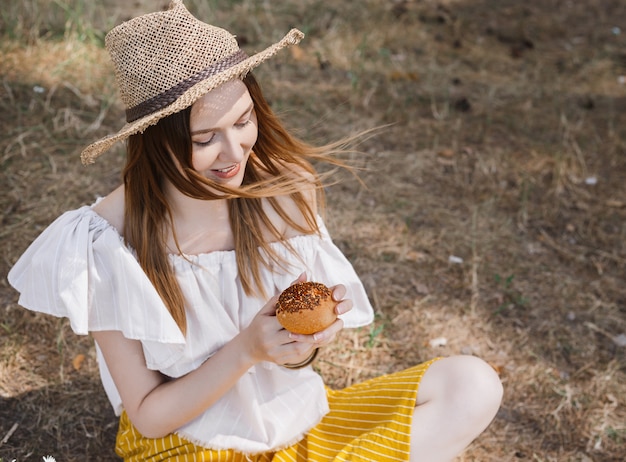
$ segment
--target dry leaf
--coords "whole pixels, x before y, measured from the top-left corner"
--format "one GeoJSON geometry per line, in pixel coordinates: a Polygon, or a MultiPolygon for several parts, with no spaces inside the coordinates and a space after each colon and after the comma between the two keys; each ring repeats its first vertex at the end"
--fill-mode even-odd
{"type": "Polygon", "coordinates": [[[626,202],[618,200],[612,199],[610,199],[606,201],[606,205],[609,207],[614,208],[622,208],[626,207],[626,202]]]}
{"type": "Polygon", "coordinates": [[[499,376],[502,374],[502,367],[499,365],[489,362],[488,364],[494,369],[499,376]]]}
{"type": "Polygon", "coordinates": [[[306,58],[306,54],[302,47],[298,46],[299,45],[295,45],[290,48],[290,49],[292,57],[297,61],[302,61],[306,58]]]}
{"type": "Polygon", "coordinates": [[[437,154],[439,157],[448,158],[448,159],[454,157],[455,153],[454,150],[447,148],[439,151],[437,154]]]}
{"type": "Polygon", "coordinates": [[[404,80],[413,81],[418,81],[419,79],[419,75],[415,72],[394,71],[389,74],[389,76],[390,80],[395,81],[400,81],[404,80]]]}
{"type": "Polygon", "coordinates": [[[79,354],[75,356],[72,362],[72,364],[75,370],[79,370],[81,367],[85,359],[85,355],[83,354],[79,354]]]}
{"type": "Polygon", "coordinates": [[[405,259],[411,261],[418,262],[423,261],[427,259],[427,256],[423,253],[418,251],[410,250],[412,251],[408,251],[405,255],[405,259]]]}

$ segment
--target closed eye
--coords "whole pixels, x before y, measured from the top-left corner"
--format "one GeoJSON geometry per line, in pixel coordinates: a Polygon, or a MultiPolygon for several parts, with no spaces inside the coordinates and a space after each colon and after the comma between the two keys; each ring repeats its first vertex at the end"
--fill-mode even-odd
{"type": "MultiPolygon", "coordinates": [[[[197,131],[191,133],[192,136],[196,135],[207,134],[211,135],[209,139],[203,141],[191,140],[194,145],[202,147],[207,146],[213,142],[216,135],[214,127],[201,130],[197,131]]],[[[241,117],[234,125],[234,127],[241,129],[249,125],[252,121],[252,116],[254,112],[254,107],[252,103],[249,107],[241,117]]]]}
{"type": "Polygon", "coordinates": [[[242,128],[249,124],[251,121],[254,108],[251,106],[235,125],[236,127],[241,128],[242,128]]]}
{"type": "Polygon", "coordinates": [[[240,122],[239,122],[234,125],[238,128],[242,128],[248,125],[251,121],[251,120],[249,117],[247,120],[240,122]]]}
{"type": "Polygon", "coordinates": [[[210,144],[212,144],[211,143],[215,137],[215,134],[212,134],[210,138],[208,140],[204,141],[199,141],[193,140],[192,143],[198,146],[206,146],[210,144]]]}

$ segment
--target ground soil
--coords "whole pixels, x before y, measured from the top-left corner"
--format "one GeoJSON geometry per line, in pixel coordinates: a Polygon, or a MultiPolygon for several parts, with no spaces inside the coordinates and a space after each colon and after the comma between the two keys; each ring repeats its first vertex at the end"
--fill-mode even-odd
{"type": "MultiPolygon", "coordinates": [[[[246,51],[253,52],[279,39],[290,27],[300,27],[307,35],[302,43],[256,71],[275,111],[306,140],[320,144],[379,126],[348,159],[359,167],[360,182],[340,171],[327,189],[327,224],[335,240],[362,277],[377,313],[373,326],[343,333],[335,345],[324,350],[314,365],[332,387],[340,387],[441,355],[472,354],[486,359],[499,374],[506,390],[501,410],[488,430],[458,459],[465,461],[622,461],[625,455],[626,437],[626,3],[618,0],[479,0],[291,1],[198,1],[188,3],[197,16],[235,32],[246,51]]],[[[114,88],[113,74],[102,44],[105,30],[134,14],[153,10],[155,2],[100,2],[33,0],[11,3],[0,17],[0,460],[40,460],[48,453],[59,461],[116,460],[112,451],[117,423],[99,381],[94,348],[90,337],[74,335],[68,321],[23,310],[5,277],[10,267],[36,236],[62,212],[94,201],[117,185],[124,157],[121,145],[88,168],[77,159],[83,145],[121,127],[123,110],[114,88]]]]}

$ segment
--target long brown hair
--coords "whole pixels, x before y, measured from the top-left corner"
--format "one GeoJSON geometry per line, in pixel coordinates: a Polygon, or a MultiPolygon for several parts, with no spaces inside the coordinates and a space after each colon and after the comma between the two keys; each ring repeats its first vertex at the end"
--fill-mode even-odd
{"type": "Polygon", "coordinates": [[[261,267],[274,263],[284,267],[285,263],[273,250],[270,242],[283,238],[263,209],[262,200],[266,200],[287,224],[302,234],[318,233],[316,210],[312,210],[303,192],[314,188],[318,195],[318,202],[323,206],[322,182],[309,160],[322,159],[336,165],[344,164],[328,154],[339,150],[341,142],[317,148],[291,135],[271,109],[252,74],[248,74],[243,80],[252,98],[258,121],[258,138],[248,161],[242,186],[235,189],[220,185],[200,175],[192,167],[192,145],[189,127],[191,107],[162,119],[142,133],[129,137],[127,145],[127,161],[123,173],[125,189],[124,239],[135,251],[140,264],[182,331],[186,331],[185,301],[170,264],[166,246],[167,232],[171,231],[178,246],[170,208],[165,195],[166,180],[187,196],[207,200],[228,199],[230,222],[235,241],[235,252],[238,269],[244,292],[266,296],[261,277],[261,267]],[[287,214],[274,197],[280,195],[289,195],[304,218],[304,224],[299,224],[287,214]],[[269,232],[273,239],[268,240],[264,232],[269,232]]]}

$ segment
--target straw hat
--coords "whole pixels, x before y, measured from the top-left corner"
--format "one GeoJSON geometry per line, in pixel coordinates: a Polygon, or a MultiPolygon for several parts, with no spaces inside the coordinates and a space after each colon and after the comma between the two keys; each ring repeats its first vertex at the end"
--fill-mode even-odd
{"type": "Polygon", "coordinates": [[[249,57],[240,49],[234,36],[225,30],[199,21],[186,9],[181,0],[172,0],[168,10],[143,15],[130,20],[112,29],[106,36],[105,45],[111,57],[121,98],[126,108],[126,123],[120,131],[99,140],[86,147],[81,154],[83,164],[93,163],[97,157],[117,142],[125,139],[130,135],[142,132],[149,126],[157,123],[160,119],[190,106],[198,99],[209,91],[234,78],[240,78],[284,47],[298,43],[305,34],[294,28],[280,41],[260,52],[249,57]]]}

